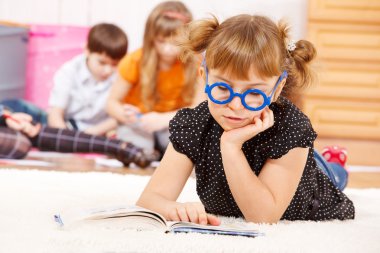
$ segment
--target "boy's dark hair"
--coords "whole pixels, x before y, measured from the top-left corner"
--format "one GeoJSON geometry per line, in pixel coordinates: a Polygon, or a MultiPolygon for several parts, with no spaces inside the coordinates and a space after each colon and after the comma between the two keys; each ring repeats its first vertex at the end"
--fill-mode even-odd
{"type": "Polygon", "coordinates": [[[104,53],[111,58],[115,60],[119,60],[126,54],[128,46],[128,41],[127,36],[122,29],[115,25],[107,23],[101,23],[92,27],[89,32],[87,40],[87,46],[88,50],[92,53],[104,53]]]}

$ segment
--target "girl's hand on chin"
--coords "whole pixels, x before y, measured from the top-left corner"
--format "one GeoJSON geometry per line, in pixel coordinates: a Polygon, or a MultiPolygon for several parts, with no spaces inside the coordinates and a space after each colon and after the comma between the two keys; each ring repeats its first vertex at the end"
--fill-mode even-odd
{"type": "Polygon", "coordinates": [[[251,124],[245,126],[240,128],[233,129],[228,131],[224,131],[221,138],[221,144],[226,145],[230,147],[236,147],[241,149],[243,143],[252,138],[258,134],[264,131],[273,126],[274,122],[274,118],[273,111],[266,107],[259,116],[254,118],[251,124]]]}

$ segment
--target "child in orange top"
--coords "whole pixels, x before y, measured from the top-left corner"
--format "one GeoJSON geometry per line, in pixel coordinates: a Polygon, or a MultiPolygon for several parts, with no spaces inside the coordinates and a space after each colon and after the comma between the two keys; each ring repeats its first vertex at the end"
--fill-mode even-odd
{"type": "MultiPolygon", "coordinates": [[[[149,16],[146,24],[142,48],[128,55],[121,60],[118,69],[119,75],[111,90],[107,105],[107,112],[119,121],[123,126],[119,128],[118,137],[131,141],[147,149],[153,148],[153,133],[159,131],[168,134],[169,121],[175,114],[178,109],[193,104],[197,75],[197,63],[194,57],[190,57],[183,63],[178,59],[179,49],[174,40],[179,29],[192,19],[191,14],[183,3],[176,1],[167,1],[156,6],[149,16]]],[[[169,142],[166,137],[165,143],[169,142]]]]}

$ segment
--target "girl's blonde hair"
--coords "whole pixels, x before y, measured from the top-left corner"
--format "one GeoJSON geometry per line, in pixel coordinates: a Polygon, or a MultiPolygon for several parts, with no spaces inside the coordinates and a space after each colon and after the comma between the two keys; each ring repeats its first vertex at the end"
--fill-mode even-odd
{"type": "Polygon", "coordinates": [[[309,42],[305,40],[300,40],[295,43],[296,47],[293,51],[287,50],[288,33],[289,29],[286,23],[281,21],[277,25],[267,17],[247,15],[239,15],[230,18],[219,24],[218,20],[214,17],[210,19],[196,21],[191,23],[181,38],[182,53],[181,56],[184,60],[195,53],[202,53],[206,51],[205,60],[208,68],[220,70],[235,78],[244,79],[248,79],[249,71],[254,67],[260,77],[266,77],[279,76],[285,69],[288,73],[288,78],[283,90],[284,95],[291,98],[293,91],[306,86],[312,82],[312,75],[307,63],[308,63],[316,56],[316,51],[313,45],[309,42]]]}
{"type": "MultiPolygon", "coordinates": [[[[190,12],[184,4],[178,1],[167,1],[159,4],[153,9],[148,18],[145,27],[144,38],[143,40],[142,59],[140,63],[140,81],[142,88],[142,99],[145,105],[149,110],[153,108],[156,102],[160,99],[157,95],[156,86],[158,67],[158,55],[155,49],[154,44],[155,39],[160,36],[164,37],[175,36],[178,32],[180,28],[184,27],[184,24],[192,20],[192,16],[190,12]]],[[[182,94],[182,99],[186,104],[190,104],[193,97],[197,72],[196,62],[194,57],[189,57],[183,62],[184,66],[184,88],[182,94]]]]}

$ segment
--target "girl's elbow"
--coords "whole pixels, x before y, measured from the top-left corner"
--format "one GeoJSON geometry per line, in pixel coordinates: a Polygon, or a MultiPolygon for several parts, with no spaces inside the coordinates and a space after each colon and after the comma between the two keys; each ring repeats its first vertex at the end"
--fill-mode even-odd
{"type": "Polygon", "coordinates": [[[275,224],[279,222],[281,218],[281,216],[274,214],[265,214],[261,215],[249,214],[245,216],[244,217],[247,222],[260,223],[271,224],[275,224]]]}
{"type": "Polygon", "coordinates": [[[279,222],[279,219],[271,218],[253,218],[251,219],[249,218],[245,220],[248,222],[258,223],[271,224],[275,224],[279,222]]]}

